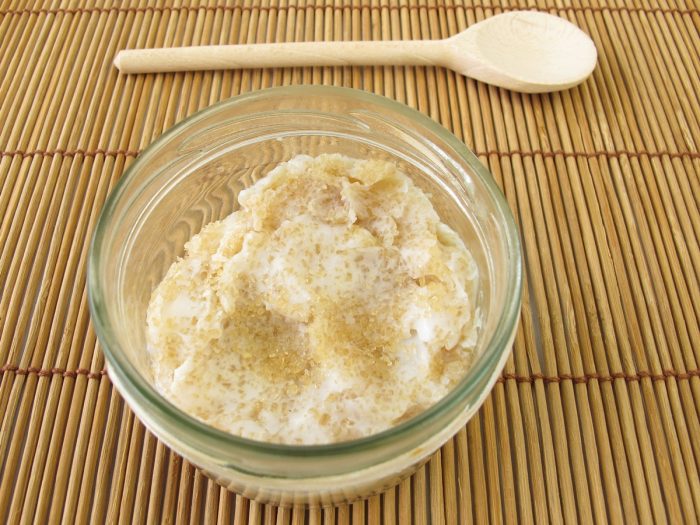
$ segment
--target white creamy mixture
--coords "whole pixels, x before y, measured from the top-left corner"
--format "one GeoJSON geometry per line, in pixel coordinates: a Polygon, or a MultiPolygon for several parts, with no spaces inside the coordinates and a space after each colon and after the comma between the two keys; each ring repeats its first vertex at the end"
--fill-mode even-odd
{"type": "Polygon", "coordinates": [[[178,407],[212,426],[243,437],[270,442],[297,444],[331,443],[377,433],[413,416],[445,396],[469,369],[479,326],[475,300],[479,270],[458,235],[440,220],[426,195],[390,163],[327,154],[316,158],[301,155],[280,165],[239,196],[241,210],[206,226],[186,244],[186,256],[173,264],[152,296],[147,313],[147,338],[157,389],[178,407]]]}

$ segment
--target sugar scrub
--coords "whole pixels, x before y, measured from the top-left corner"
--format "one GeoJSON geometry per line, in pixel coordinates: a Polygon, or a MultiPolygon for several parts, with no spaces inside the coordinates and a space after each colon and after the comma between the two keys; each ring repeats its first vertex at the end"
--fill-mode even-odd
{"type": "Polygon", "coordinates": [[[425,193],[391,163],[328,154],[314,158],[302,154],[282,164],[239,195],[240,209],[222,220],[207,225],[185,245],[186,255],[174,263],[152,295],[147,314],[147,341],[157,389],[180,409],[215,427],[239,436],[267,442],[298,444],[330,443],[366,436],[385,430],[423,411],[446,395],[464,376],[472,362],[480,320],[476,301],[479,273],[473,258],[458,235],[441,221],[425,193]]]}

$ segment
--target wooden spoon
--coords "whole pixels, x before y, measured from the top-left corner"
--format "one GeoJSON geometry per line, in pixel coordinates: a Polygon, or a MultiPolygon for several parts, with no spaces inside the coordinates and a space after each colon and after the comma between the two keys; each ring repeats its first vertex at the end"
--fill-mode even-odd
{"type": "Polygon", "coordinates": [[[536,11],[512,11],[488,18],[449,38],[441,40],[393,41],[347,41],[203,46],[119,51],[113,63],[122,73],[146,73],[268,67],[379,65],[438,65],[452,69],[462,74],[500,87],[528,93],[538,93],[565,89],[578,84],[587,78],[595,67],[597,52],[592,40],[576,26],[562,18],[536,11]]]}

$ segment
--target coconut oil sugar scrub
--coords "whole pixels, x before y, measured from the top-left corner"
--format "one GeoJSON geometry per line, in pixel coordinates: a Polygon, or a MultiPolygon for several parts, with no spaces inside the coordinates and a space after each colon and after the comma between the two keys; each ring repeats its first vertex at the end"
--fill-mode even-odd
{"type": "Polygon", "coordinates": [[[426,194],[391,163],[336,155],[298,156],[280,165],[239,195],[240,209],[222,220],[207,225],[185,245],[185,255],[174,263],[151,296],[147,316],[147,341],[157,389],[180,409],[217,428],[247,438],[274,443],[319,444],[349,440],[380,432],[411,418],[441,399],[464,377],[473,360],[480,319],[476,296],[480,274],[468,248],[451,228],[442,223],[426,194]]]}

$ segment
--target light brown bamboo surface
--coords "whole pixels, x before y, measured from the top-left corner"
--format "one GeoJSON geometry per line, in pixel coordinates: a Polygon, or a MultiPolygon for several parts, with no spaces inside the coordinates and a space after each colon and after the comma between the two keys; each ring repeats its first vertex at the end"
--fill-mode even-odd
{"type": "Polygon", "coordinates": [[[23,2],[8,0],[0,3],[0,521],[185,522],[272,524],[633,522],[694,523],[700,518],[700,102],[700,4],[690,0],[289,0],[110,2],[79,0],[23,2]],[[244,92],[272,86],[306,83],[349,86],[386,95],[424,112],[457,134],[488,166],[503,189],[521,229],[526,273],[523,307],[514,350],[503,375],[478,415],[418,473],[382,495],[347,506],[323,510],[281,509],[252,502],[218,487],[147,432],[111,386],[88,314],[85,285],[88,242],[105,197],[137,154],[168,127],[209,104],[244,92]],[[312,68],[121,76],[110,63],[121,48],[249,42],[447,37],[501,10],[528,7],[567,17],[593,37],[600,61],[591,79],[572,91],[540,96],[521,95],[480,84],[440,68],[312,68]]]}

